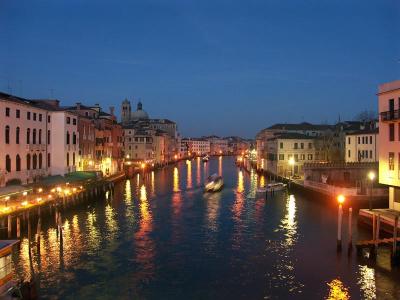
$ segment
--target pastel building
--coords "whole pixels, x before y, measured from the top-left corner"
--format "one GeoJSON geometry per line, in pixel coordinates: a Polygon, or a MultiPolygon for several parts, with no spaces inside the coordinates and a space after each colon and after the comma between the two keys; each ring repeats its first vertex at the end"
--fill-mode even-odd
{"type": "Polygon", "coordinates": [[[391,82],[380,85],[378,90],[379,112],[379,159],[379,183],[387,185],[389,189],[389,208],[397,210],[400,210],[400,80],[391,82]]]}
{"type": "Polygon", "coordinates": [[[351,132],[346,133],[345,140],[345,163],[366,162],[377,162],[379,158],[378,138],[379,134],[378,128],[371,130],[363,130],[351,132]]]}

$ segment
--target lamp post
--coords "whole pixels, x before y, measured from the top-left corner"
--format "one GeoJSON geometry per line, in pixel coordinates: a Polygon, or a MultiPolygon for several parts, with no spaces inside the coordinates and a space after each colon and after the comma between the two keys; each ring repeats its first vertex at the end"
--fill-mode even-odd
{"type": "Polygon", "coordinates": [[[338,210],[338,222],[337,241],[337,250],[340,252],[342,243],[341,244],[342,234],[342,224],[343,210],[342,205],[345,201],[345,196],[341,194],[337,196],[337,200],[339,205],[338,210]]]}
{"type": "Polygon", "coordinates": [[[369,209],[371,212],[372,208],[372,204],[373,188],[373,182],[375,178],[375,173],[372,171],[371,170],[368,174],[368,177],[370,181],[370,190],[369,205],[369,209]]]}

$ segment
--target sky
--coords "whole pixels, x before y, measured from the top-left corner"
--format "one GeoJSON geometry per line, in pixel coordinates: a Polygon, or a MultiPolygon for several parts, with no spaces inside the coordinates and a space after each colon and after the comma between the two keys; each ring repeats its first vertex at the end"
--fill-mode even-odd
{"type": "Polygon", "coordinates": [[[219,135],[223,136],[236,135],[251,138],[260,130],[275,123],[295,122],[332,123],[339,119],[353,119],[361,110],[377,110],[377,88],[380,83],[400,79],[400,1],[396,0],[264,0],[260,1],[248,0],[199,0],[142,0],[111,1],[95,0],[0,0],[0,91],[28,98],[57,98],[67,105],[79,102],[89,105],[99,103],[105,110],[114,105],[119,115],[121,102],[127,97],[135,108],[139,97],[150,117],[167,118],[176,121],[182,136],[219,135]]]}

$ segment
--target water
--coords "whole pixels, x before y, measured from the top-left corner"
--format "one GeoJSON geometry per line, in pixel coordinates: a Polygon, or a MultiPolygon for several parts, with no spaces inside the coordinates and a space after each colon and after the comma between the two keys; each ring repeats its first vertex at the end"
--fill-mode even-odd
{"type": "MultiPolygon", "coordinates": [[[[257,198],[255,192],[257,185],[265,183],[266,178],[240,171],[234,164],[233,158],[212,158],[207,165],[197,159],[188,163],[183,161],[176,166],[119,183],[116,187],[114,198],[63,211],[63,247],[61,252],[53,217],[43,221],[41,237],[41,255],[37,253],[36,242],[32,242],[32,268],[29,262],[28,242],[26,237],[22,239],[21,248],[13,257],[14,268],[21,278],[28,280],[34,271],[41,298],[62,299],[321,299],[337,296],[350,297],[354,299],[400,299],[400,290],[396,287],[400,277],[398,270],[391,270],[388,249],[380,249],[377,263],[371,264],[353,254],[347,256],[347,251],[336,254],[336,226],[337,206],[296,195],[278,194],[272,199],[257,198]],[[204,195],[201,187],[206,176],[213,173],[222,173],[226,186],[221,193],[204,195]]],[[[355,239],[368,237],[368,232],[354,224],[355,239]]]]}

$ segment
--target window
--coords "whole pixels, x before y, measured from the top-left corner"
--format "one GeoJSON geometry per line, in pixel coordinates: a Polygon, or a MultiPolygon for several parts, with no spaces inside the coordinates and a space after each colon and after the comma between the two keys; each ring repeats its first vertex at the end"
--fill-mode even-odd
{"type": "Polygon", "coordinates": [[[10,108],[8,107],[6,107],[5,112],[6,117],[9,117],[10,115],[10,108]]]}
{"type": "Polygon", "coordinates": [[[30,170],[31,166],[31,158],[30,154],[27,154],[26,157],[26,169],[29,170],[30,170]]]}
{"type": "Polygon", "coordinates": [[[365,150],[365,158],[368,158],[368,150],[365,150]]]}
{"type": "Polygon", "coordinates": [[[294,143],[294,149],[298,149],[298,143],[294,143]]]}
{"type": "Polygon", "coordinates": [[[298,154],[294,154],[295,163],[296,162],[298,162],[298,154]]]}
{"type": "Polygon", "coordinates": [[[301,155],[300,159],[304,161],[305,159],[305,154],[301,154],[301,155]]]}
{"type": "Polygon", "coordinates": [[[280,145],[280,149],[283,149],[283,142],[281,142],[280,145]]]}
{"type": "Polygon", "coordinates": [[[41,144],[42,142],[42,131],[43,130],[39,129],[38,139],[38,143],[41,144]]]}
{"type": "Polygon", "coordinates": [[[33,113],[33,119],[35,122],[37,118],[37,114],[35,113],[33,113]]]}
{"type": "Polygon", "coordinates": [[[394,152],[389,152],[389,160],[388,162],[389,166],[389,170],[393,171],[394,169],[394,152]]]}
{"type": "Polygon", "coordinates": [[[279,154],[279,160],[284,160],[284,154],[279,154]]]}
{"type": "Polygon", "coordinates": [[[50,144],[50,130],[48,130],[47,133],[47,144],[51,145],[50,144]]]}
{"type": "Polygon", "coordinates": [[[69,165],[69,153],[67,152],[66,160],[67,164],[68,167],[69,165]]]}
{"type": "Polygon", "coordinates": [[[395,129],[394,131],[395,127],[394,129],[394,123],[390,123],[392,124],[389,124],[389,141],[394,141],[395,129]]]}
{"type": "Polygon", "coordinates": [[[370,151],[370,157],[372,160],[373,157],[373,153],[371,149],[370,151]]]}
{"type": "Polygon", "coordinates": [[[27,120],[30,120],[31,118],[31,112],[27,112],[27,120]]]}
{"type": "Polygon", "coordinates": [[[33,154],[33,162],[32,169],[36,169],[37,167],[37,154],[33,154]]]}
{"type": "Polygon", "coordinates": [[[42,114],[39,114],[39,122],[42,122],[42,114]]]}
{"type": "Polygon", "coordinates": [[[8,144],[10,143],[10,127],[7,125],[5,128],[5,143],[8,144]]]}
{"type": "Polygon", "coordinates": [[[32,143],[35,144],[36,144],[36,129],[33,129],[32,138],[32,143]]]}
{"type": "Polygon", "coordinates": [[[42,153],[39,153],[39,169],[42,169],[42,153]]]}
{"type": "Polygon", "coordinates": [[[304,143],[301,143],[300,145],[301,149],[304,149],[304,143]]]}
{"type": "Polygon", "coordinates": [[[21,160],[19,155],[17,153],[16,158],[16,171],[21,171],[21,160]]]}
{"type": "Polygon", "coordinates": [[[20,118],[20,110],[18,109],[16,109],[16,118],[20,118]]]}
{"type": "Polygon", "coordinates": [[[73,118],[73,125],[76,125],[77,124],[76,119],[77,118],[73,118]]]}
{"type": "Polygon", "coordinates": [[[51,165],[51,156],[49,152],[47,155],[47,167],[50,167],[51,165]]]}
{"type": "Polygon", "coordinates": [[[47,119],[47,120],[49,124],[51,120],[51,116],[49,115],[48,114],[47,119]]]}
{"type": "Polygon", "coordinates": [[[11,172],[11,159],[9,155],[6,155],[6,170],[7,172],[11,172]]]}
{"type": "Polygon", "coordinates": [[[18,126],[16,129],[16,144],[19,144],[20,142],[20,129],[18,126]]]}
{"type": "Polygon", "coordinates": [[[312,143],[309,143],[308,146],[309,149],[312,149],[313,147],[312,143]]]}
{"type": "Polygon", "coordinates": [[[370,137],[369,141],[370,139],[370,144],[372,144],[373,137],[371,135],[370,137]]]}
{"type": "Polygon", "coordinates": [[[76,145],[76,134],[77,133],[73,132],[73,144],[76,145]]]}
{"type": "Polygon", "coordinates": [[[73,152],[72,159],[72,165],[75,166],[75,152],[73,152]]]}
{"type": "Polygon", "coordinates": [[[349,146],[351,143],[351,139],[352,138],[348,137],[348,142],[349,146]]]}
{"type": "Polygon", "coordinates": [[[313,154],[308,154],[308,160],[313,160],[313,154]]]}
{"type": "Polygon", "coordinates": [[[360,142],[361,140],[360,136],[359,138],[358,136],[358,144],[362,143],[360,142]]]}
{"type": "Polygon", "coordinates": [[[68,131],[67,130],[66,137],[66,144],[68,145],[70,142],[70,135],[68,131]]]}
{"type": "Polygon", "coordinates": [[[67,117],[66,119],[66,123],[69,124],[70,124],[70,117],[67,117]]]}
{"type": "Polygon", "coordinates": [[[27,129],[26,138],[26,143],[29,144],[30,144],[30,128],[27,129]]]}

